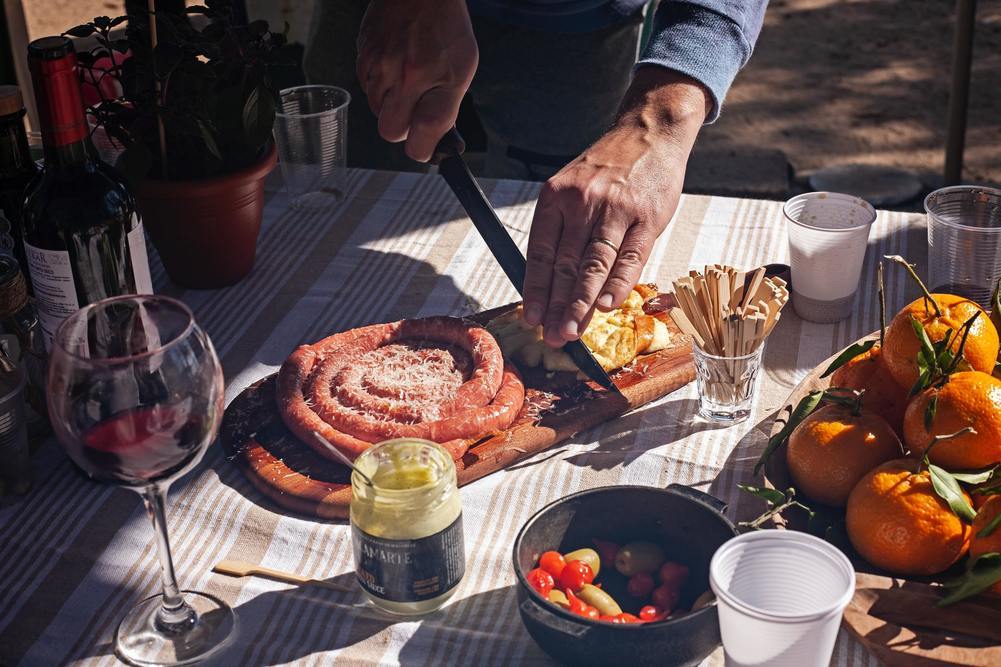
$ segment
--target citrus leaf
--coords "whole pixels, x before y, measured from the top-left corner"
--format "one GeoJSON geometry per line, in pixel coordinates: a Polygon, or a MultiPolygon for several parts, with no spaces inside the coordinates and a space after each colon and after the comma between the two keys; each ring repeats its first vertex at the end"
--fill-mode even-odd
{"type": "Polygon", "coordinates": [[[926,407],[924,418],[925,431],[930,431],[932,427],[937,410],[938,393],[933,393],[926,407]]]}
{"type": "Polygon", "coordinates": [[[836,370],[844,365],[849,361],[867,352],[875,345],[876,340],[875,339],[857,343],[855,343],[844,350],[838,356],[828,367],[820,377],[823,378],[833,374],[836,370]]]}
{"type": "Polygon", "coordinates": [[[995,285],[991,298],[992,308],[991,306],[990,318],[992,322],[999,331],[1001,331],[1001,278],[999,278],[995,285]]]}
{"type": "Polygon", "coordinates": [[[765,449],[754,468],[753,474],[757,475],[775,449],[780,446],[803,420],[816,409],[824,395],[822,390],[814,390],[802,399],[790,415],[787,421],[781,430],[769,439],[765,449]]]}
{"type": "Polygon", "coordinates": [[[937,606],[942,607],[950,605],[987,590],[1001,579],[1001,553],[991,552],[983,554],[968,564],[966,572],[958,578],[947,583],[946,586],[951,589],[950,593],[938,602],[937,606]]]}
{"type": "Polygon", "coordinates": [[[929,366],[933,364],[936,356],[934,347],[922,323],[917,318],[912,315],[911,320],[912,327],[918,339],[920,346],[919,354],[924,357],[929,366]]]}
{"type": "Polygon", "coordinates": [[[977,538],[985,538],[991,536],[1001,523],[1001,513],[998,513],[992,520],[977,533],[977,538]]]}
{"type": "Polygon", "coordinates": [[[956,472],[951,473],[954,478],[959,481],[970,485],[982,484],[990,480],[997,467],[996,465],[984,470],[978,471],[956,472]]]}
{"type": "Polygon", "coordinates": [[[933,464],[929,464],[928,468],[935,493],[945,500],[955,514],[967,522],[972,522],[975,516],[975,512],[967,499],[964,495],[958,481],[946,470],[933,464]]]}
{"type": "Polygon", "coordinates": [[[750,485],[736,484],[741,490],[757,497],[765,500],[772,505],[779,505],[786,501],[786,494],[778,490],[752,486],[750,485]]]}

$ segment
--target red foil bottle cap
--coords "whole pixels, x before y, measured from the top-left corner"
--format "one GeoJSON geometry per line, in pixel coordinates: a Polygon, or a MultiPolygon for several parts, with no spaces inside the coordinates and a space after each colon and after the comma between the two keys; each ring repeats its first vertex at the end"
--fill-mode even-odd
{"type": "Polygon", "coordinates": [[[48,147],[57,147],[77,142],[88,137],[89,131],[81,96],[76,57],[72,42],[65,37],[44,37],[28,44],[28,58],[37,104],[43,144],[48,147]]]}

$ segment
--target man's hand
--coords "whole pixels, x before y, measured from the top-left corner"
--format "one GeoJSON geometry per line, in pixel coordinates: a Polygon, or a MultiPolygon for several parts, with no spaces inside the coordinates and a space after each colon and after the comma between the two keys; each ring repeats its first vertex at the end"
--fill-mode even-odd
{"type": "Polygon", "coordinates": [[[544,324],[545,342],[555,347],[577,338],[589,323],[595,307],[607,311],[620,306],[638,280],[655,241],[672,217],[681,193],[688,156],[711,103],[709,93],[693,79],[660,67],[643,67],[638,72],[625,97],[619,119],[610,131],[543,185],[534,215],[527,253],[528,264],[524,288],[525,320],[531,325],[544,324]]]}
{"type": "Polygon", "coordinates": [[[461,100],[469,86],[478,63],[478,52],[465,0],[372,0],[363,19],[358,39],[357,75],[373,113],[377,116],[380,135],[389,142],[406,141],[405,152],[414,160],[425,162],[430,159],[438,141],[455,122],[461,100]]]}

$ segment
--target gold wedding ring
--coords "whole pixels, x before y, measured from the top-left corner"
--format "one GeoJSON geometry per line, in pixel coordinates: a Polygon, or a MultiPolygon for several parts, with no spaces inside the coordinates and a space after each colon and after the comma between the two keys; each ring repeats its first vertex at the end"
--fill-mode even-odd
{"type": "Polygon", "coordinates": [[[618,253],[619,249],[613,242],[606,238],[600,237],[592,237],[590,240],[591,242],[604,244],[613,250],[614,252],[618,253]]]}

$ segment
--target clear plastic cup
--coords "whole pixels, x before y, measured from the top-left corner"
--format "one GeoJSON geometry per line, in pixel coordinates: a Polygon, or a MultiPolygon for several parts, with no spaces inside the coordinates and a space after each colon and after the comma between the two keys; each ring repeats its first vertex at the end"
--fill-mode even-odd
{"type": "Polygon", "coordinates": [[[308,85],[284,89],[280,93],[280,103],[275,118],[274,133],[285,187],[293,206],[297,208],[322,208],[340,200],[344,194],[348,121],[347,111],[351,98],[347,91],[337,87],[321,85],[308,85]]]}
{"type": "Polygon", "coordinates": [[[876,211],[868,202],[855,196],[830,192],[811,192],[794,197],[785,203],[783,211],[788,221],[788,234],[790,249],[792,304],[797,314],[808,321],[823,323],[833,323],[848,317],[853,310],[871,226],[876,218],[876,211]]]}
{"type": "Polygon", "coordinates": [[[736,667],[752,666],[787,667],[828,667],[838,633],[843,612],[856,590],[854,571],[849,559],[834,546],[812,535],[788,530],[771,529],[743,534],[727,542],[716,551],[710,564],[710,585],[717,598],[721,636],[727,664],[736,667]]]}
{"type": "Polygon", "coordinates": [[[751,413],[754,391],[761,364],[764,347],[764,342],[751,354],[735,357],[717,356],[704,351],[697,345],[693,346],[696,381],[699,403],[699,415],[705,419],[713,422],[738,423],[747,419],[751,413]]]}
{"type": "Polygon", "coordinates": [[[988,307],[995,281],[1001,276],[1001,190],[985,187],[964,185],[942,188],[929,194],[923,203],[927,214],[929,254],[929,284],[934,291],[961,295],[988,307]]]}

